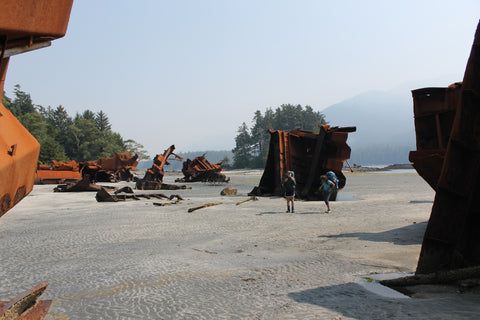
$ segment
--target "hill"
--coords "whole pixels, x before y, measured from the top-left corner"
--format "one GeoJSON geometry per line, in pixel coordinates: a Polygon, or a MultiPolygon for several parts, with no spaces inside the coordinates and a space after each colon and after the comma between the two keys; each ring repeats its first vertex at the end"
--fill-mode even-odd
{"type": "Polygon", "coordinates": [[[331,126],[357,126],[357,132],[349,134],[348,143],[352,149],[351,159],[350,163],[365,165],[403,163],[408,163],[408,152],[415,149],[415,135],[413,111],[413,102],[410,91],[404,90],[394,90],[390,91],[369,91],[328,107],[322,111],[331,126]]]}

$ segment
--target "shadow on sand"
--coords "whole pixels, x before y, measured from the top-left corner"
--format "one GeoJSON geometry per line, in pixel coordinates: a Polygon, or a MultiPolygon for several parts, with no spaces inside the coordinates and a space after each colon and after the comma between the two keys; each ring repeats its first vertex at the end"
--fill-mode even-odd
{"type": "Polygon", "coordinates": [[[409,245],[422,244],[423,238],[427,224],[426,220],[425,222],[418,223],[399,228],[377,233],[360,232],[356,233],[350,233],[335,235],[321,235],[318,237],[327,238],[357,238],[360,240],[372,241],[377,242],[391,242],[397,245],[409,245]]]}

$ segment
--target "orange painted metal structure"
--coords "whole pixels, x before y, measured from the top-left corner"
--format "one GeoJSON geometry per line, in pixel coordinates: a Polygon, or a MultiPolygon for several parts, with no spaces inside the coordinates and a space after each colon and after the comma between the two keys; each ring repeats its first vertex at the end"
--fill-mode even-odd
{"type": "MultiPolygon", "coordinates": [[[[340,189],[344,187],[346,179],[342,172],[343,162],[350,158],[351,149],[347,144],[348,133],[357,131],[355,127],[331,127],[327,125],[320,125],[319,133],[301,130],[292,130],[288,132],[277,130],[269,130],[271,136],[266,166],[259,185],[252,190],[248,195],[267,196],[272,195],[283,196],[282,183],[287,171],[294,171],[296,182],[297,197],[309,200],[317,200],[322,199],[322,194],[318,190],[320,186],[320,175],[332,170],[338,176],[340,189]]],[[[336,194],[330,199],[335,200],[336,194]]]]}
{"type": "Polygon", "coordinates": [[[35,184],[52,184],[69,183],[78,181],[82,179],[82,176],[80,172],[79,164],[74,160],[68,162],[58,161],[52,160],[52,166],[42,165],[38,165],[37,170],[35,174],[35,184]]]}
{"type": "MultiPolygon", "coordinates": [[[[0,90],[2,94],[9,60],[11,56],[50,45],[50,41],[65,36],[73,0],[1,0],[0,5],[0,90]]],[[[30,192],[33,188],[35,171],[36,171],[40,146],[36,140],[5,107],[0,100],[0,217],[4,214],[30,192]]],[[[44,282],[38,285],[7,302],[0,302],[0,319],[43,319],[48,311],[51,301],[36,301],[37,297],[42,294],[49,283],[44,282]]]]}
{"type": "MultiPolygon", "coordinates": [[[[437,128],[431,126],[430,136],[437,137],[439,149],[445,148],[440,173],[434,175],[437,181],[435,185],[436,194],[430,218],[425,233],[416,272],[418,274],[433,273],[439,271],[471,267],[480,265],[480,207],[478,197],[480,190],[480,24],[479,22],[461,86],[457,86],[454,99],[451,106],[445,107],[444,100],[438,99],[433,109],[439,110],[443,108],[453,116],[453,120],[442,122],[441,115],[437,128]]],[[[415,125],[421,130],[424,122],[417,122],[417,113],[415,125]]],[[[420,175],[425,168],[416,164],[420,175]]],[[[417,129],[417,134],[423,131],[417,129]]]]}
{"type": "MultiPolygon", "coordinates": [[[[50,41],[64,36],[67,28],[71,7],[74,0],[5,0],[0,2],[0,90],[3,91],[8,64],[10,56],[50,45],[50,41]]],[[[0,217],[4,214],[32,190],[40,147],[36,140],[0,102],[0,217]]]]}

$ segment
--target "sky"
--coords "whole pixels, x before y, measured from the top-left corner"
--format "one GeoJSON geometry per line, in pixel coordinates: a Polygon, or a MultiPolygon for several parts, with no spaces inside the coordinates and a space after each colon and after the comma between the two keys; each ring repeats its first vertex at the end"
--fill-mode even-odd
{"type": "Polygon", "coordinates": [[[361,0],[324,1],[320,0],[142,0],[74,0],[66,37],[53,41],[50,47],[11,57],[4,88],[8,97],[13,97],[13,87],[18,83],[36,104],[55,108],[61,104],[72,116],[87,109],[106,112],[114,131],[120,133],[124,139],[132,139],[142,144],[151,156],[161,153],[174,143],[178,152],[212,150],[229,150],[234,148],[238,127],[244,122],[250,127],[255,110],[278,107],[283,104],[308,105],[317,111],[369,90],[388,90],[411,83],[416,85],[410,89],[431,86],[447,86],[451,83],[462,80],[480,15],[480,0],[445,1],[441,0],[361,0]]]}

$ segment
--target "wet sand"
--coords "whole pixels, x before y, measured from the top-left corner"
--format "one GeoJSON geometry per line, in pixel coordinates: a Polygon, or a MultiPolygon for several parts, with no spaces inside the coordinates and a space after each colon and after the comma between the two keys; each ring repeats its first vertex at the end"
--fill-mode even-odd
{"type": "MultiPolygon", "coordinates": [[[[296,213],[285,213],[286,201],[277,197],[265,198],[236,205],[259,181],[262,171],[230,171],[231,183],[218,185],[199,183],[190,184],[191,190],[162,191],[165,195],[180,194],[185,200],[179,205],[155,206],[156,199],[110,203],[96,203],[95,193],[52,193],[53,186],[35,186],[32,193],[0,219],[0,300],[5,300],[45,280],[50,284],[41,298],[54,300],[46,319],[387,319],[472,319],[480,317],[480,295],[468,292],[461,294],[436,287],[427,288],[413,298],[404,296],[394,297],[368,290],[362,282],[362,276],[397,273],[407,274],[415,271],[423,235],[434,199],[434,191],[416,174],[375,173],[348,174],[346,186],[332,205],[333,214],[324,214],[324,202],[296,201],[296,213]],[[239,196],[220,196],[220,190],[229,185],[238,189],[239,196]],[[222,204],[188,213],[188,208],[216,201],[222,204]]],[[[164,182],[171,183],[180,175],[168,174],[164,182]]]]}

